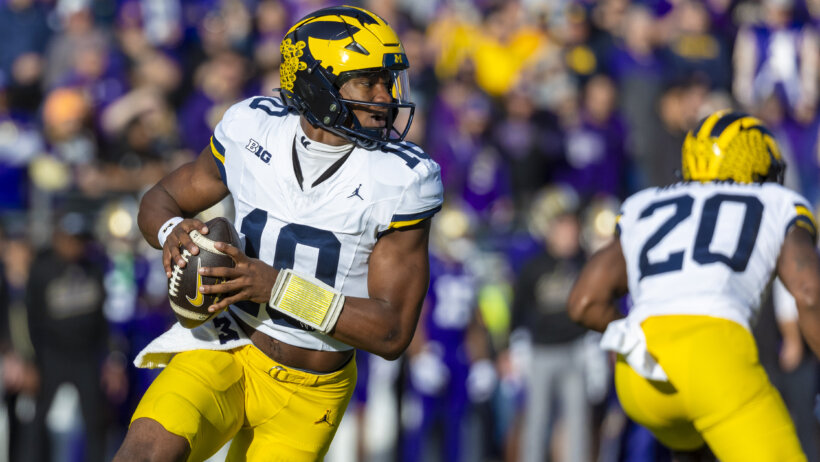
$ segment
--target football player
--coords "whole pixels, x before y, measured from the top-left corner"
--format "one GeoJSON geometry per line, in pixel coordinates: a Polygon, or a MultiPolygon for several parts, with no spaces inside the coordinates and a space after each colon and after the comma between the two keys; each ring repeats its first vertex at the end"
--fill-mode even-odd
{"type": "Polygon", "coordinates": [[[291,28],[283,40],[280,97],[253,97],[230,107],[216,127],[209,146],[195,160],[166,176],[142,198],[138,222],[148,243],[162,248],[165,268],[170,273],[172,264],[185,265],[182,251],[199,252],[187,233],[194,229],[206,234],[203,222],[189,218],[231,194],[236,212],[234,224],[244,238],[243,250],[221,243],[215,246],[235,259],[236,268],[200,268],[199,274],[226,279],[222,284],[201,286],[200,292],[223,296],[210,310],[220,314],[191,331],[177,324],[143,350],[135,362],[139,366],[166,367],[142,398],[116,460],[205,460],[232,438],[227,460],[302,461],[322,460],[338,427],[356,383],[355,347],[392,360],[402,354],[413,336],[428,283],[428,220],[441,208],[442,194],[439,167],[417,146],[403,140],[411,124],[414,106],[408,98],[407,57],[395,32],[380,17],[357,7],[329,7],[308,15],[291,28]]]}
{"type": "Polygon", "coordinates": [[[710,115],[688,134],[682,149],[682,182],[638,192],[623,202],[616,229],[617,239],[593,256],[584,268],[570,295],[570,316],[590,328],[605,332],[600,345],[618,354],[614,379],[619,399],[628,416],[648,428],[670,449],[709,457],[708,448],[721,461],[806,461],[785,405],[761,367],[750,327],[756,318],[761,296],[776,272],[797,302],[802,332],[816,355],[820,353],[820,263],[815,249],[816,223],[805,198],[781,186],[785,166],[773,136],[757,118],[725,110],[710,115]],[[612,302],[628,291],[635,305],[623,320],[612,302]]]}

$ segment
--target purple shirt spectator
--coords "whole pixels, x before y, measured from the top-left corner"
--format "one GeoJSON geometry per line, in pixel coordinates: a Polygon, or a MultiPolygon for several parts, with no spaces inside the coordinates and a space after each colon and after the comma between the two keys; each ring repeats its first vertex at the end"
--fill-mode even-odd
{"type": "Polygon", "coordinates": [[[603,125],[597,124],[588,117],[584,115],[579,126],[566,130],[566,165],[556,176],[557,181],[568,183],[583,197],[591,197],[600,193],[621,197],[623,193],[622,185],[626,159],[624,144],[626,133],[625,126],[619,117],[613,117],[603,125]]]}

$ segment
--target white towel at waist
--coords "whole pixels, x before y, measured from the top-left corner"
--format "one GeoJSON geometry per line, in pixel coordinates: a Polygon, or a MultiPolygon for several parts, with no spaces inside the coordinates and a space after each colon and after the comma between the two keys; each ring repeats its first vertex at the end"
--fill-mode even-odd
{"type": "Polygon", "coordinates": [[[228,311],[224,311],[211,320],[193,329],[187,329],[176,323],[167,331],[148,344],[137,356],[134,361],[135,366],[141,368],[158,368],[167,366],[173,356],[180,352],[200,349],[213,350],[227,350],[253,343],[240,327],[228,311]]]}
{"type": "Polygon", "coordinates": [[[626,362],[641,376],[651,380],[667,382],[668,378],[665,372],[647,350],[646,338],[640,324],[636,321],[626,318],[610,322],[599,343],[602,349],[616,352],[624,355],[626,362]]]}

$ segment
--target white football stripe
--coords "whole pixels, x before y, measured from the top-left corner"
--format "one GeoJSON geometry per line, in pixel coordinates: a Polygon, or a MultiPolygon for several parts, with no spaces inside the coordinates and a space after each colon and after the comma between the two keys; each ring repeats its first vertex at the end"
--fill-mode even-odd
{"type": "Polygon", "coordinates": [[[179,315],[188,319],[199,321],[203,321],[207,319],[215,313],[208,313],[206,314],[194,312],[187,309],[179,306],[172,301],[170,303],[173,310],[179,315]]]}
{"type": "Polygon", "coordinates": [[[196,230],[192,230],[189,234],[193,242],[199,247],[211,253],[228,256],[227,254],[216,249],[215,246],[215,241],[212,240],[204,236],[196,230]]]}

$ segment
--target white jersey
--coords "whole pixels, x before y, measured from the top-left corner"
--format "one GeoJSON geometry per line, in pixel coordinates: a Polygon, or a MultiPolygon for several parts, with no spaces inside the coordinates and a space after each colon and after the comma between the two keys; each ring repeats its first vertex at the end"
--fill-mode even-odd
{"type": "Polygon", "coordinates": [[[787,231],[793,224],[803,226],[816,236],[815,223],[807,201],[798,194],[775,183],[754,184],[704,183],[691,182],[644,190],[630,197],[623,203],[618,223],[618,232],[627,268],[629,291],[634,303],[629,319],[638,323],[649,316],[675,314],[705,315],[728,319],[750,328],[756,318],[762,295],[771,279],[787,231]]]}
{"type": "MultiPolygon", "coordinates": [[[[313,187],[302,188],[295,172],[294,145],[300,115],[285,108],[278,98],[254,97],[231,106],[217,126],[211,141],[211,150],[224,181],[232,195],[236,211],[234,222],[237,230],[244,239],[245,253],[279,269],[290,268],[297,272],[314,276],[348,296],[368,297],[367,278],[369,257],[380,235],[392,228],[412,225],[435,214],[441,207],[443,192],[439,166],[417,146],[411,143],[389,144],[379,150],[353,149],[348,157],[330,177],[313,187]]],[[[351,347],[326,335],[303,328],[295,321],[263,305],[244,302],[230,307],[234,315],[267,335],[289,344],[316,350],[345,350],[351,347]]]]}

